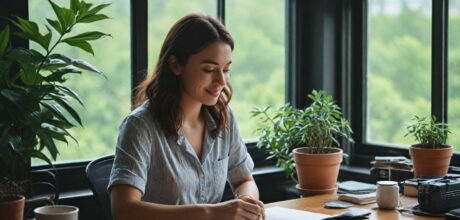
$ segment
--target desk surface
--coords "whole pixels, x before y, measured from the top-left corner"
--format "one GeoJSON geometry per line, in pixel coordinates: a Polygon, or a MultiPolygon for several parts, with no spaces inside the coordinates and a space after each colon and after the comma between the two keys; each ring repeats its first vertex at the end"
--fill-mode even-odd
{"type": "MultiPolygon", "coordinates": [[[[277,206],[294,209],[320,213],[332,215],[340,213],[345,211],[348,209],[328,209],[324,208],[324,203],[327,201],[334,200],[338,199],[336,195],[320,195],[316,196],[296,199],[266,204],[265,207],[272,207],[277,206]]],[[[444,219],[444,217],[429,217],[419,216],[408,213],[401,213],[396,210],[382,210],[377,208],[377,203],[365,205],[357,205],[352,207],[359,208],[363,208],[370,209],[372,213],[369,219],[386,220],[390,220],[394,219],[403,220],[417,219],[425,220],[444,219]]],[[[401,196],[401,203],[402,207],[412,207],[418,203],[416,198],[401,196]]]]}

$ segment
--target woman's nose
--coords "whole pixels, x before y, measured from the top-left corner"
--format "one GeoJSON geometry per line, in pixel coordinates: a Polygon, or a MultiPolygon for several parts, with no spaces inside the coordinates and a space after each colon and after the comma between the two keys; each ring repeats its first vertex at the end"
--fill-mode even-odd
{"type": "Polygon", "coordinates": [[[228,77],[226,73],[223,71],[220,71],[216,72],[216,74],[215,81],[222,85],[226,85],[227,80],[228,78],[226,77],[228,77]]]}

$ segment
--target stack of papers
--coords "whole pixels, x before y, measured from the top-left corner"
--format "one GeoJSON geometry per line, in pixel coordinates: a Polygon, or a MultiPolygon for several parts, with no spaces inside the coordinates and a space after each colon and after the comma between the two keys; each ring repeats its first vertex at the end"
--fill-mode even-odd
{"type": "Polygon", "coordinates": [[[412,170],[412,161],[409,159],[402,156],[391,157],[387,156],[376,156],[374,161],[370,162],[373,166],[373,168],[388,169],[396,169],[410,171],[412,170]]]}
{"type": "Polygon", "coordinates": [[[376,192],[371,192],[373,193],[359,194],[347,194],[339,195],[338,199],[344,201],[351,202],[357,204],[366,204],[375,203],[376,201],[376,192]]]}
{"type": "Polygon", "coordinates": [[[329,215],[311,212],[292,209],[280,207],[275,206],[277,207],[273,207],[267,208],[265,210],[265,220],[320,220],[326,218],[331,216],[329,215]]]}
{"type": "Polygon", "coordinates": [[[365,183],[356,181],[345,181],[339,183],[339,193],[348,194],[363,194],[372,192],[376,191],[376,185],[374,184],[365,183]]]}

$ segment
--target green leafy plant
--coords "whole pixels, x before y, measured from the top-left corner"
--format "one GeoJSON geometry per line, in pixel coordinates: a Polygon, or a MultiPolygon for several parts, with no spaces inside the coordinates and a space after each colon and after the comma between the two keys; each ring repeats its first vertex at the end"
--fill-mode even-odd
{"type": "Polygon", "coordinates": [[[42,34],[37,23],[17,16],[9,20],[11,24],[17,27],[19,31],[11,34],[36,43],[40,46],[39,50],[11,46],[10,39],[10,29],[7,25],[0,33],[0,164],[6,168],[6,177],[12,181],[28,181],[31,165],[31,158],[38,158],[50,164],[57,158],[59,151],[54,141],[68,142],[68,138],[75,139],[67,130],[83,123],[70,100],[74,100],[84,107],[82,100],[77,93],[63,84],[67,79],[67,74],[80,74],[84,70],[104,76],[101,71],[83,60],[72,58],[54,51],[60,45],[78,48],[95,55],[90,42],[109,35],[98,31],[92,31],[81,33],[75,33],[75,26],[108,19],[106,15],[99,12],[111,4],[105,4],[95,5],[78,0],[71,0],[69,8],[61,7],[53,2],[49,1],[57,19],[46,19],[46,31],[42,34]],[[50,158],[44,153],[45,148],[49,152],[50,158]]]}
{"type": "Polygon", "coordinates": [[[255,131],[260,135],[257,147],[266,149],[270,155],[268,158],[274,158],[277,160],[276,165],[283,168],[288,175],[295,180],[295,164],[293,160],[292,150],[297,147],[311,147],[309,153],[316,154],[329,153],[331,147],[336,147],[340,145],[338,137],[341,136],[352,142],[353,141],[351,137],[352,131],[350,127],[349,121],[343,118],[340,108],[333,100],[331,96],[326,95],[324,91],[318,91],[314,90],[307,96],[312,100],[312,104],[308,107],[304,109],[297,109],[287,104],[278,109],[271,112],[269,106],[263,109],[259,108],[255,108],[251,111],[252,117],[260,117],[262,121],[262,125],[255,131]]]}
{"type": "Polygon", "coordinates": [[[448,125],[444,123],[437,122],[434,116],[429,118],[414,116],[413,121],[415,122],[407,127],[407,132],[404,136],[413,136],[418,144],[417,147],[428,148],[442,148],[446,147],[446,143],[448,135],[450,132],[448,125]]]}

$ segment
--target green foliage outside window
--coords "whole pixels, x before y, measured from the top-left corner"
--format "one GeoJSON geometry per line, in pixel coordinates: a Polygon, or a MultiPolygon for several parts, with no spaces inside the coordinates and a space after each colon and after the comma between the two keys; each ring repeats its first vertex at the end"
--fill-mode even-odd
{"type": "MultiPolygon", "coordinates": [[[[86,74],[82,77],[78,75],[69,75],[66,85],[79,93],[80,97],[85,104],[86,108],[79,106],[75,101],[69,102],[75,106],[76,111],[80,114],[83,127],[77,127],[69,131],[78,141],[78,143],[71,141],[67,143],[56,143],[60,151],[57,161],[70,161],[92,159],[104,155],[113,153],[117,137],[118,127],[123,117],[130,112],[130,64],[129,1],[113,1],[110,7],[103,9],[110,18],[93,24],[90,29],[109,33],[113,36],[97,42],[92,42],[93,48],[96,52],[94,56],[78,48],[56,47],[56,53],[61,53],[87,61],[96,66],[109,77],[105,79],[93,74],[86,74]]],[[[31,20],[43,21],[48,14],[53,13],[53,9],[42,1],[29,0],[29,16],[31,20]]],[[[74,27],[76,32],[83,32],[88,31],[89,27],[83,25],[74,27]]],[[[95,5],[109,3],[109,0],[92,0],[88,3],[95,5]]],[[[38,50],[40,46],[30,41],[30,48],[38,50]]],[[[41,161],[32,161],[36,164],[41,161]]]]}
{"type": "MultiPolygon", "coordinates": [[[[68,161],[92,159],[104,155],[114,153],[118,132],[118,127],[123,119],[130,111],[131,72],[130,41],[130,6],[129,1],[112,1],[111,7],[107,8],[106,13],[111,15],[110,19],[106,20],[94,25],[96,29],[111,33],[113,37],[92,45],[97,53],[95,59],[80,51],[71,49],[55,48],[59,52],[65,52],[85,60],[96,65],[105,73],[110,76],[107,81],[90,75],[77,79],[70,79],[68,85],[72,89],[78,90],[81,98],[88,108],[78,108],[84,128],[73,129],[71,133],[80,143],[62,144],[59,157],[60,161],[68,161]]],[[[233,61],[230,81],[234,90],[234,94],[231,104],[238,121],[243,137],[247,139],[256,136],[253,132],[258,122],[250,119],[250,109],[254,106],[281,106],[284,102],[284,80],[285,76],[284,51],[284,20],[285,10],[283,0],[266,0],[250,1],[236,0],[227,2],[226,23],[235,39],[236,46],[233,55],[233,61]]],[[[148,4],[149,28],[148,70],[149,74],[154,67],[162,43],[167,32],[175,21],[187,13],[198,12],[216,16],[217,12],[217,1],[202,0],[198,1],[149,0],[148,4]]],[[[30,19],[39,20],[53,11],[51,8],[41,4],[41,1],[29,0],[30,19]]],[[[107,3],[107,0],[93,0],[93,4],[107,3]]],[[[31,42],[31,48],[38,48],[37,44],[31,42]]]]}
{"type": "MultiPolygon", "coordinates": [[[[431,51],[432,43],[431,34],[432,6],[430,0],[424,0],[410,1],[406,0],[396,1],[369,1],[368,32],[368,83],[367,88],[368,96],[367,141],[381,143],[410,145],[416,141],[404,135],[413,115],[426,116],[431,116],[431,51]]],[[[452,133],[448,141],[456,150],[460,151],[460,138],[456,138],[456,133],[460,132],[460,99],[457,94],[460,94],[460,42],[456,36],[449,34],[448,87],[448,115],[449,123],[452,133]]],[[[449,1],[449,32],[459,34],[460,20],[460,0],[449,1]]]]}

